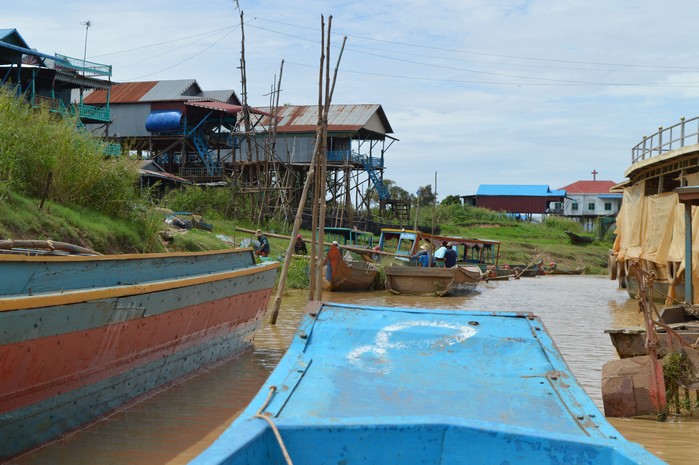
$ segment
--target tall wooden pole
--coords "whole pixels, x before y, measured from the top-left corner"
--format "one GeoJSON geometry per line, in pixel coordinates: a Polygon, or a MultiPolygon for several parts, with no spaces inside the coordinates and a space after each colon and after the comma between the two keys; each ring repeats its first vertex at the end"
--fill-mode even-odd
{"type": "MultiPolygon", "coordinates": [[[[292,231],[288,248],[287,248],[276,295],[273,303],[273,307],[269,322],[275,324],[278,316],[281,302],[281,297],[283,293],[296,237],[300,228],[305,204],[309,189],[316,176],[315,169],[317,160],[320,156],[320,146],[322,139],[317,133],[313,154],[313,159],[311,160],[310,167],[299,203],[292,231]]],[[[326,100],[328,107],[330,104],[336,81],[339,65],[346,40],[345,36],[341,51],[339,55],[330,90],[329,96],[326,100]]],[[[310,258],[311,264],[314,260],[313,246],[322,251],[322,246],[323,242],[315,243],[315,229],[311,238],[311,251],[310,258]]],[[[322,79],[324,56],[321,52],[320,78],[319,82],[322,90],[322,79]]],[[[319,98],[319,105],[322,105],[322,94],[319,98]]],[[[324,23],[321,16],[322,28],[324,33],[324,23]]],[[[327,105],[325,111],[326,111],[325,118],[327,122],[327,105]]]]}

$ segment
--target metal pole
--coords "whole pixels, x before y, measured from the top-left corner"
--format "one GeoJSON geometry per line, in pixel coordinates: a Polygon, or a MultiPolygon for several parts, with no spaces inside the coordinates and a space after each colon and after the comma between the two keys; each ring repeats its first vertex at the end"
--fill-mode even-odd
{"type": "MultiPolygon", "coordinates": [[[[81,22],[80,24],[85,26],[86,28],[84,45],[83,68],[82,73],[83,77],[85,76],[86,58],[86,54],[88,38],[88,32],[89,28],[91,25],[91,21],[89,20],[85,22],[81,22]]],[[[82,104],[83,100],[83,90],[82,85],[81,83],[80,92],[80,104],[82,104]]]]}
{"type": "Polygon", "coordinates": [[[685,278],[685,302],[689,304],[693,304],[693,274],[692,267],[693,269],[692,260],[692,211],[691,213],[692,206],[690,202],[686,202],[685,205],[685,278]]]}

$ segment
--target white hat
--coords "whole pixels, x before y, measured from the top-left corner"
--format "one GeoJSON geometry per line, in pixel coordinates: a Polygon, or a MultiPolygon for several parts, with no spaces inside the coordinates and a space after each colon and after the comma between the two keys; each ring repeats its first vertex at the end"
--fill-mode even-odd
{"type": "Polygon", "coordinates": [[[338,245],[338,242],[337,241],[333,241],[332,244],[333,245],[338,245]]]}

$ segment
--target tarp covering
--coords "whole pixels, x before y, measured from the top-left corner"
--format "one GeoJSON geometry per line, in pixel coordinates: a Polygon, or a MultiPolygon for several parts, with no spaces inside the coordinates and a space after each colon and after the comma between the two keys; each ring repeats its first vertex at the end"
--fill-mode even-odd
{"type": "MultiPolygon", "coordinates": [[[[644,263],[643,268],[655,270],[658,280],[671,280],[669,271],[674,265],[676,278],[681,278],[685,269],[685,205],[679,202],[678,195],[673,192],[644,196],[645,184],[642,182],[634,186],[625,188],[622,206],[617,217],[617,235],[613,249],[619,260],[641,259],[644,263]]],[[[692,206],[692,269],[694,302],[699,302],[699,210],[692,206]]],[[[686,177],[687,185],[699,185],[699,172],[686,177]]]]}

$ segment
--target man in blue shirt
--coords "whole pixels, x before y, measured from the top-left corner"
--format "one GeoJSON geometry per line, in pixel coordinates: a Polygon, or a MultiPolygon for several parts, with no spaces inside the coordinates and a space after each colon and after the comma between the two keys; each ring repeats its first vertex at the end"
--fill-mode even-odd
{"type": "Polygon", "coordinates": [[[270,254],[270,246],[269,241],[265,235],[263,234],[261,229],[257,229],[256,234],[257,240],[261,243],[257,252],[257,256],[266,257],[270,254]]]}
{"type": "Polygon", "coordinates": [[[450,242],[447,245],[447,250],[445,251],[444,258],[445,267],[449,268],[455,266],[456,264],[458,253],[453,247],[454,244],[450,242]]]}

